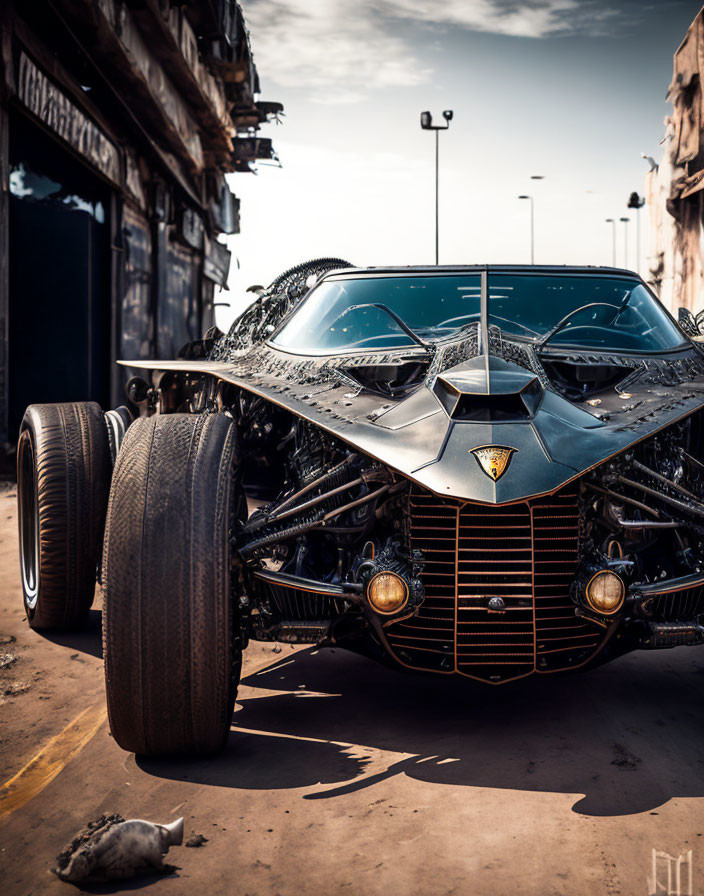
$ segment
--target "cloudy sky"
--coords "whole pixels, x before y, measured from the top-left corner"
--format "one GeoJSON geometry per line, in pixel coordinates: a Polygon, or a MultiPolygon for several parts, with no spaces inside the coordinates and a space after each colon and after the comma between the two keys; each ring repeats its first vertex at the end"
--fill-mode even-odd
{"type": "MultiPolygon", "coordinates": [[[[239,261],[223,299],[240,306],[246,285],[268,282],[283,269],[308,258],[333,255],[360,265],[432,263],[434,254],[434,139],[419,127],[419,113],[426,108],[439,120],[443,109],[455,110],[451,129],[440,137],[440,263],[529,262],[529,204],[516,198],[527,191],[535,196],[537,263],[611,264],[611,229],[603,219],[628,215],[625,205],[631,190],[641,191],[646,168],[641,150],[659,159],[664,117],[670,109],[664,98],[672,73],[672,56],[701,4],[687,0],[660,2],[574,0],[355,0],[245,0],[244,5],[264,98],[283,101],[287,110],[283,126],[268,128],[284,167],[260,166],[258,176],[234,175],[230,184],[242,200],[242,233],[229,243],[239,261]]],[[[635,222],[630,229],[628,267],[636,267],[635,222]]],[[[623,225],[619,225],[617,264],[625,264],[623,225]]],[[[647,250],[647,211],[642,210],[643,257],[647,250]]]]}

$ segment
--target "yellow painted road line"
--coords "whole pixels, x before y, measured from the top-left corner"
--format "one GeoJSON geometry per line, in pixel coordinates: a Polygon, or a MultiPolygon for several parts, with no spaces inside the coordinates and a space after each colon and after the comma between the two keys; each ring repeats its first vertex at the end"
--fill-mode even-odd
{"type": "Polygon", "coordinates": [[[102,704],[84,710],[57,735],[49,740],[42,750],[0,788],[0,820],[24,805],[44,789],[79,752],[86,746],[102,725],[106,718],[106,707],[102,704]]]}

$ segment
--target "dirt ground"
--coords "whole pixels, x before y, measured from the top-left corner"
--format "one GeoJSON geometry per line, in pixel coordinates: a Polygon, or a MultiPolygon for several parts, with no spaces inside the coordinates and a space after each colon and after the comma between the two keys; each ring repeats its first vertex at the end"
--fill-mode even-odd
{"type": "Polygon", "coordinates": [[[678,856],[693,850],[694,893],[704,893],[704,649],[690,648],[632,655],[589,673],[529,680],[497,688],[396,673],[345,652],[255,644],[249,649],[226,753],[213,760],[187,763],[144,760],[117,748],[104,717],[99,600],[84,634],[47,636],[31,632],[24,619],[19,586],[14,488],[0,485],[0,784],[27,770],[0,793],[0,891],[4,896],[72,892],[48,871],[57,853],[86,822],[106,812],[166,822],[185,815],[187,837],[200,832],[208,841],[200,848],[172,847],[168,859],[179,868],[172,874],[90,889],[89,893],[142,889],[158,894],[375,894],[390,896],[549,894],[647,895],[654,848],[678,856]]]}

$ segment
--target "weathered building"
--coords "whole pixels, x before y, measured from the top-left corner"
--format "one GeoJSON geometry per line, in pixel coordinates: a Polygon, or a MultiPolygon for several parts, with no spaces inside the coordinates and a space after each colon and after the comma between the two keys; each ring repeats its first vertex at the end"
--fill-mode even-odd
{"type": "Polygon", "coordinates": [[[217,236],[239,232],[239,203],[224,181],[226,172],[249,171],[253,161],[274,156],[271,141],[259,136],[259,126],[282,112],[279,104],[258,101],[259,84],[241,7],[233,0],[4,0],[0,5],[0,442],[14,439],[26,403],[92,399],[107,407],[121,402],[124,374],[114,363],[117,358],[168,357],[212,325],[214,287],[225,284],[231,255],[217,236]]]}
{"type": "Polygon", "coordinates": [[[680,307],[696,312],[704,308],[704,112],[703,108],[704,48],[704,8],[694,20],[674,57],[673,78],[667,96],[673,107],[672,114],[665,119],[665,135],[662,142],[663,156],[661,163],[646,175],[646,194],[650,211],[651,241],[649,280],[665,305],[676,314],[680,307]]]}

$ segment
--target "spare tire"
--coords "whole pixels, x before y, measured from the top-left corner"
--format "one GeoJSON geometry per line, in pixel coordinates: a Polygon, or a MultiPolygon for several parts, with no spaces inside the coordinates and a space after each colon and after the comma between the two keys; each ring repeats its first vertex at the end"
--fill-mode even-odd
{"type": "Polygon", "coordinates": [[[17,489],[21,574],[24,605],[30,627],[37,629],[69,629],[78,627],[85,621],[93,599],[111,476],[111,462],[107,431],[101,407],[94,403],[67,403],[28,406],[21,425],[17,453],[17,489]]]}
{"type": "Polygon", "coordinates": [[[103,637],[108,713],[112,734],[121,748],[143,755],[206,754],[223,748],[229,731],[241,664],[237,611],[232,593],[230,531],[239,503],[236,468],[235,425],[225,414],[168,414],[139,419],[130,425],[118,456],[112,482],[105,532],[102,577],[104,599],[103,637]]]}

